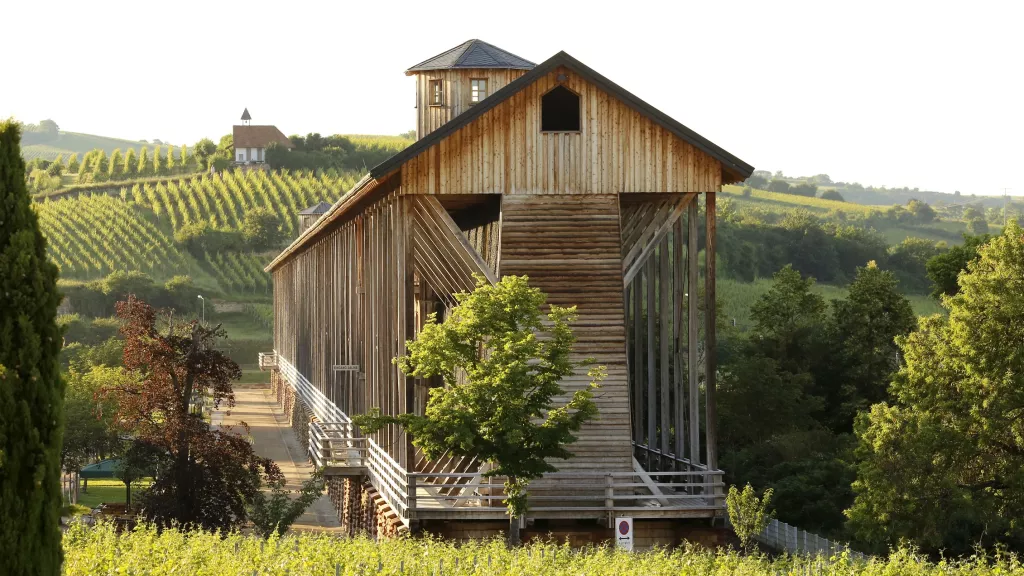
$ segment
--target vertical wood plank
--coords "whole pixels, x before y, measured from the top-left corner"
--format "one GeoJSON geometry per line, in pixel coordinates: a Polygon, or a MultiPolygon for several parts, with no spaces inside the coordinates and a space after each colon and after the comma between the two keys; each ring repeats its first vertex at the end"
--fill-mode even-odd
{"type": "Polygon", "coordinates": [[[691,463],[697,464],[701,463],[700,451],[699,418],[698,352],[697,347],[699,319],[697,309],[698,268],[697,261],[697,202],[693,201],[689,205],[687,220],[688,231],[687,248],[687,272],[688,276],[687,287],[688,312],[687,316],[688,334],[687,340],[688,366],[688,388],[690,447],[689,459],[691,463]]]}
{"type": "MultiPolygon", "coordinates": [[[[655,306],[656,302],[655,287],[655,264],[656,260],[653,256],[647,260],[644,273],[646,284],[647,339],[647,445],[650,449],[656,446],[657,385],[656,358],[655,306]]],[[[648,451],[647,465],[649,471],[651,464],[651,455],[648,451]]]]}
{"type": "Polygon", "coordinates": [[[717,470],[717,424],[716,391],[717,353],[715,308],[716,276],[715,272],[716,256],[716,193],[705,193],[706,205],[705,209],[706,227],[705,250],[705,391],[706,417],[705,429],[706,437],[706,456],[709,470],[717,470]]]}
{"type": "Polygon", "coordinates": [[[671,387],[669,366],[671,362],[669,353],[670,333],[670,322],[669,297],[671,282],[671,272],[669,268],[669,242],[667,236],[659,245],[658,286],[659,297],[658,320],[660,329],[659,342],[659,363],[660,367],[659,398],[660,409],[658,418],[660,430],[660,443],[659,447],[662,455],[661,470],[666,470],[666,463],[663,457],[669,453],[670,441],[670,395],[671,387]]]}
{"type": "Polygon", "coordinates": [[[674,406],[674,453],[677,459],[684,457],[685,433],[685,401],[682,353],[683,331],[683,269],[685,261],[683,250],[683,217],[676,220],[672,234],[673,247],[672,256],[673,282],[673,374],[672,383],[674,406]]]}

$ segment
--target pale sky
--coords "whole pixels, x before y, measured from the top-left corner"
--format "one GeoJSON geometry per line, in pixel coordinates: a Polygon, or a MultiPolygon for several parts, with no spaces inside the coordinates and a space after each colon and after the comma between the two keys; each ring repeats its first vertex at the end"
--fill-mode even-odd
{"type": "Polygon", "coordinates": [[[177,144],[226,135],[247,106],[257,124],[275,124],[284,132],[397,134],[414,128],[414,88],[404,69],[470,38],[479,38],[538,63],[563,50],[755,167],[795,175],[828,174],[836,180],[964,193],[1024,195],[1024,81],[1023,2],[776,1],[572,2],[544,1],[462,2],[237,1],[85,2],[6,0],[0,6],[0,54],[4,54],[0,85],[0,117],[13,116],[28,123],[52,117],[65,130],[132,139],[160,139],[177,144]]]}

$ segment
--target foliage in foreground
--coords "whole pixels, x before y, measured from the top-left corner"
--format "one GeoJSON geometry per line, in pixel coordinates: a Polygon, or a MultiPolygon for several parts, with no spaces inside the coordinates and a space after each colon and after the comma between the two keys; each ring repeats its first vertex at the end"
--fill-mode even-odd
{"type": "Polygon", "coordinates": [[[589,362],[570,359],[576,339],[570,324],[576,320],[576,308],[552,305],[545,319],[541,312],[547,297],[538,289],[530,287],[526,276],[506,276],[493,286],[478,276],[475,291],[456,295],[459,304],[442,323],[433,313],[415,341],[407,343],[409,354],[395,360],[403,373],[421,378],[442,377],[445,385],[431,388],[425,416],[406,414],[396,416],[382,415],[378,408],[355,419],[362,429],[375,431],[390,423],[404,426],[431,461],[448,452],[459,455],[473,455],[494,466],[485,476],[506,476],[505,489],[510,517],[516,518],[526,511],[526,486],[530,480],[556,470],[549,459],[573,457],[566,446],[577,440],[573,434],[598,414],[592,393],[603,376],[603,368],[590,370],[591,385],[573,392],[567,405],[555,407],[555,399],[567,393],[560,385],[561,379],[589,366],[589,362]],[[537,338],[542,329],[550,338],[537,338]]]}
{"type": "Polygon", "coordinates": [[[1020,416],[1024,407],[1024,356],[1021,345],[1024,333],[1024,231],[1012,220],[1001,234],[978,249],[978,256],[958,278],[959,294],[942,298],[949,317],[936,315],[923,320],[917,331],[897,339],[904,361],[891,385],[891,403],[879,403],[858,419],[857,432],[860,440],[856,503],[848,513],[853,529],[862,540],[883,546],[904,538],[931,549],[962,553],[980,544],[986,547],[1001,544],[1019,551],[1024,549],[1024,429],[1020,416]]]}
{"type": "Polygon", "coordinates": [[[24,163],[19,155],[20,128],[13,120],[0,121],[0,553],[6,574],[54,574],[60,563],[60,534],[57,529],[61,500],[59,490],[59,462],[62,440],[64,384],[60,377],[58,360],[61,344],[61,332],[56,320],[56,311],[61,297],[57,289],[57,268],[46,258],[46,244],[24,183],[24,163]]]}
{"type": "Polygon", "coordinates": [[[964,576],[1024,575],[1024,567],[1016,557],[974,558],[962,561],[933,563],[905,549],[884,558],[859,562],[846,556],[826,557],[804,557],[743,555],[735,551],[711,551],[693,546],[673,551],[658,550],[644,553],[630,553],[607,548],[576,550],[552,543],[535,543],[511,550],[496,540],[461,545],[428,539],[400,539],[375,542],[367,538],[338,538],[321,534],[264,540],[232,533],[226,537],[202,532],[186,533],[171,529],[158,534],[153,527],[140,527],[136,531],[119,536],[107,525],[92,529],[76,526],[66,534],[64,575],[123,574],[219,576],[284,575],[296,576],[355,575],[529,575],[533,576],[580,575],[595,576],[633,574],[648,576],[778,575],[782,574],[851,575],[964,576]]]}
{"type": "Polygon", "coordinates": [[[749,549],[755,535],[760,534],[766,528],[773,516],[769,508],[773,491],[770,487],[761,498],[749,483],[741,491],[735,485],[730,488],[726,500],[729,518],[731,524],[744,549],[749,549]]]}

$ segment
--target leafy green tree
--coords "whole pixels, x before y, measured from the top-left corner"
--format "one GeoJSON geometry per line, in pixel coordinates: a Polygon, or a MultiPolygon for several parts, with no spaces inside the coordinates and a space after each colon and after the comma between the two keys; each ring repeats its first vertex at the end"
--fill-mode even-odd
{"type": "Polygon", "coordinates": [[[120,179],[123,173],[124,167],[124,158],[120,149],[118,148],[113,150],[109,163],[108,172],[108,177],[112,180],[120,179]]]}
{"type": "Polygon", "coordinates": [[[764,531],[775,514],[769,510],[773,492],[770,488],[765,491],[763,496],[759,496],[752,486],[748,483],[741,492],[735,485],[730,487],[726,500],[730,524],[739,539],[743,548],[749,550],[755,536],[764,531]]]}
{"type": "Polygon", "coordinates": [[[1024,231],[1011,221],[1002,233],[978,249],[978,257],[959,278],[960,292],[943,300],[949,317],[937,315],[924,319],[916,332],[897,340],[905,362],[891,383],[892,404],[879,403],[857,421],[857,433],[860,440],[856,501],[847,514],[856,536],[881,548],[904,538],[928,549],[964,553],[977,544],[988,547],[1000,543],[1021,552],[1024,545],[1024,434],[1021,427],[1024,356],[1020,349],[1024,331],[1024,231]]]}
{"type": "Polygon", "coordinates": [[[78,170],[78,174],[80,181],[86,174],[90,174],[92,170],[92,164],[94,161],[95,151],[90,151],[85,154],[81,163],[78,170]]]}
{"type": "Polygon", "coordinates": [[[233,136],[232,134],[227,134],[220,139],[216,152],[216,156],[225,159],[228,163],[233,162],[235,157],[234,153],[233,136]]]}
{"type": "Polygon", "coordinates": [[[923,224],[932,223],[936,218],[936,212],[931,206],[926,203],[916,199],[911,199],[907,204],[907,211],[911,213],[916,221],[923,224]]]}
{"type": "Polygon", "coordinates": [[[66,171],[70,174],[71,173],[77,173],[80,166],[78,154],[73,152],[69,158],[66,171]]]}
{"type": "Polygon", "coordinates": [[[790,186],[788,193],[808,197],[815,197],[817,194],[817,186],[810,182],[803,182],[790,186]]]}
{"type": "Polygon", "coordinates": [[[828,189],[823,191],[820,197],[823,199],[837,201],[841,202],[845,202],[845,200],[841,193],[834,189],[828,189]]]}
{"type": "Polygon", "coordinates": [[[899,363],[896,339],[907,335],[917,327],[917,318],[908,299],[901,292],[893,272],[880,270],[872,261],[866,266],[858,269],[846,299],[833,301],[832,320],[831,324],[834,360],[829,363],[830,370],[837,370],[830,383],[830,393],[839,395],[828,399],[833,409],[829,418],[831,427],[837,432],[850,433],[856,413],[886,399],[888,384],[899,363]]]}
{"type": "Polygon", "coordinates": [[[59,177],[63,173],[64,169],[62,158],[59,154],[58,157],[47,167],[46,172],[49,176],[54,177],[59,177]]]}
{"type": "Polygon", "coordinates": [[[186,144],[182,144],[179,149],[179,165],[183,168],[188,168],[189,166],[194,164],[194,158],[190,157],[188,153],[188,149],[186,144]]]}
{"type": "Polygon", "coordinates": [[[774,192],[789,193],[790,187],[789,183],[783,180],[777,178],[772,180],[768,184],[768,190],[774,192]]]}
{"type": "Polygon", "coordinates": [[[59,374],[60,332],[55,315],[61,298],[56,286],[58,269],[48,258],[44,239],[25,184],[25,166],[20,149],[20,126],[12,119],[0,121],[0,555],[5,573],[20,575],[58,575],[61,570],[62,555],[59,522],[61,504],[59,459],[62,440],[64,383],[59,374]]]}
{"type": "Polygon", "coordinates": [[[147,146],[142,146],[139,151],[137,168],[136,173],[140,176],[148,176],[153,174],[153,168],[149,156],[149,150],[147,146]]]}
{"type": "Polygon", "coordinates": [[[94,181],[99,182],[106,181],[109,170],[109,162],[104,150],[97,150],[92,165],[92,176],[94,181]]]}
{"type": "Polygon", "coordinates": [[[967,234],[963,234],[964,241],[962,245],[952,247],[946,252],[931,257],[926,264],[928,278],[933,282],[932,296],[940,300],[942,295],[953,296],[960,290],[957,282],[959,274],[967,269],[969,263],[977,258],[978,248],[990,240],[991,236],[987,234],[973,236],[967,234]]]}
{"type": "Polygon", "coordinates": [[[567,404],[556,408],[553,400],[565,394],[559,382],[590,363],[569,359],[576,339],[570,325],[576,318],[575,306],[567,308],[551,305],[543,326],[541,309],[547,298],[539,289],[530,287],[526,276],[506,276],[493,287],[480,277],[473,293],[457,295],[459,303],[441,324],[433,313],[415,341],[407,342],[409,354],[395,360],[403,373],[420,378],[442,377],[445,385],[431,389],[424,417],[415,414],[383,415],[378,407],[354,419],[361,428],[372,433],[390,424],[403,425],[427,459],[434,460],[446,453],[475,457],[493,466],[484,476],[504,476],[506,501],[510,519],[509,542],[518,543],[518,519],[527,511],[526,487],[530,481],[556,469],[549,460],[572,458],[569,447],[576,439],[573,433],[598,414],[592,395],[603,375],[603,368],[590,369],[591,386],[574,392],[567,404]],[[548,338],[536,337],[543,331],[548,338]]]}
{"type": "Polygon", "coordinates": [[[976,235],[983,235],[989,233],[989,227],[988,223],[984,217],[975,217],[977,218],[970,219],[967,224],[967,230],[969,234],[976,235]]]}
{"type": "Polygon", "coordinates": [[[119,367],[88,365],[81,366],[73,365],[65,377],[67,384],[65,399],[65,424],[61,454],[61,467],[65,470],[78,470],[92,458],[114,453],[118,448],[117,436],[110,425],[114,412],[111,406],[97,400],[96,395],[104,386],[113,385],[121,381],[126,376],[119,367]]]}
{"type": "Polygon", "coordinates": [[[193,146],[193,157],[196,159],[199,169],[206,170],[209,166],[208,161],[217,151],[217,147],[209,138],[203,138],[193,146]]]}
{"type": "Polygon", "coordinates": [[[325,486],[322,469],[316,471],[302,485],[295,498],[290,497],[291,491],[284,488],[284,477],[269,481],[270,495],[263,491],[257,491],[248,503],[248,515],[258,534],[264,538],[268,538],[274,534],[283,535],[288,529],[323,493],[325,486]]]}
{"type": "Polygon", "coordinates": [[[164,169],[166,173],[172,173],[178,164],[177,160],[174,154],[174,147],[171,145],[167,145],[167,153],[165,165],[164,169]]]}
{"type": "Polygon", "coordinates": [[[134,148],[128,148],[125,154],[123,163],[122,174],[130,178],[136,176],[138,173],[138,159],[134,148]]]}
{"type": "Polygon", "coordinates": [[[261,250],[275,247],[283,238],[279,217],[268,207],[257,207],[247,211],[244,217],[241,229],[243,241],[254,249],[261,250]]]}
{"type": "Polygon", "coordinates": [[[156,145],[153,150],[152,157],[152,175],[162,175],[166,173],[166,165],[162,156],[160,145],[156,145]]]}

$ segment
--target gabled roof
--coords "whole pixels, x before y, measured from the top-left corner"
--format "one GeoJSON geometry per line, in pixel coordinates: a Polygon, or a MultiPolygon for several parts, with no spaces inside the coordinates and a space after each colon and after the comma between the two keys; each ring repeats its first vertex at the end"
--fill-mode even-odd
{"type": "Polygon", "coordinates": [[[276,142],[282,146],[289,149],[294,147],[290,140],[275,126],[269,125],[253,125],[249,126],[239,125],[233,126],[233,144],[235,148],[266,148],[269,143],[276,142]]]}
{"type": "Polygon", "coordinates": [[[472,39],[464,43],[413,66],[406,71],[406,75],[411,75],[416,72],[430,70],[465,68],[476,68],[517,69],[528,70],[536,67],[534,63],[490,44],[477,39],[472,39]]]}
{"type": "Polygon", "coordinates": [[[300,215],[320,215],[326,213],[330,209],[332,205],[326,202],[322,201],[318,203],[299,212],[300,215]]]}
{"type": "Polygon", "coordinates": [[[752,175],[753,167],[645,102],[566,53],[563,50],[492,94],[476,105],[447,122],[421,139],[370,170],[371,177],[378,180],[448,136],[481,116],[559,66],[563,66],[586,80],[619,99],[630,107],[721,163],[723,168],[735,176],[734,181],[742,180],[752,175]]]}
{"type": "Polygon", "coordinates": [[[283,251],[265,267],[265,272],[271,272],[335,220],[372,193],[376,188],[405,163],[506,100],[544,75],[563,65],[571,71],[617,98],[632,108],[721,163],[723,171],[728,171],[736,182],[751,176],[754,168],[710,141],[658,110],[569,55],[563,51],[555,55],[408,147],[373,168],[350,190],[346,193],[313,225],[302,233],[283,251]]]}

